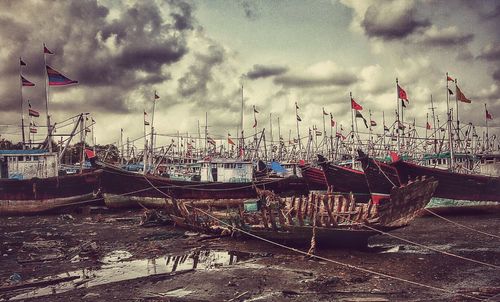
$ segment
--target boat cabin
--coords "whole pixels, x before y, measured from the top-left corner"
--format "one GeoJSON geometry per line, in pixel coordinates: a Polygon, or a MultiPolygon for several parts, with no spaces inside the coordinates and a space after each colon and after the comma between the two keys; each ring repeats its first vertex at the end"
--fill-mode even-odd
{"type": "Polygon", "coordinates": [[[207,160],[199,161],[200,167],[200,181],[219,182],[235,182],[239,183],[244,182],[251,182],[253,178],[253,163],[251,162],[234,159],[215,159],[211,160],[207,160]]]}
{"type": "Polygon", "coordinates": [[[478,155],[479,161],[480,159],[479,168],[480,174],[484,175],[493,176],[500,176],[500,154],[480,154],[482,155],[478,155]]]}
{"type": "Polygon", "coordinates": [[[58,164],[57,153],[50,153],[46,150],[40,150],[37,149],[33,150],[0,150],[0,178],[19,179],[44,178],[58,176],[58,164]]]}

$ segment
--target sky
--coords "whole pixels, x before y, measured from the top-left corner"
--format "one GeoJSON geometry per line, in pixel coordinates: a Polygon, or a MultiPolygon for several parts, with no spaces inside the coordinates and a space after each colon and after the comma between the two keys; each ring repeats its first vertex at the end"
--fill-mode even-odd
{"type": "MultiPolygon", "coordinates": [[[[0,134],[4,138],[20,140],[21,103],[26,109],[28,100],[42,114],[35,122],[40,126],[45,125],[45,79],[43,43],[55,54],[46,56],[47,64],[79,84],[48,89],[50,115],[53,121],[62,121],[81,112],[89,112],[96,122],[94,129],[97,142],[103,144],[117,141],[122,127],[126,137],[135,138],[143,134],[144,110],[150,122],[155,90],[160,98],[156,100],[154,124],[159,134],[188,133],[194,135],[204,131],[206,116],[210,136],[223,139],[230,132],[234,138],[240,125],[242,90],[244,103],[244,126],[246,133],[253,133],[253,105],[257,110],[258,129],[273,127],[274,134],[278,132],[278,117],[282,135],[286,140],[290,129],[296,135],[295,103],[298,102],[302,136],[313,126],[323,127],[323,108],[346,130],[351,125],[350,94],[364,108],[362,114],[369,120],[369,113],[378,124],[373,131],[382,132],[382,114],[388,124],[393,123],[397,101],[396,78],[408,95],[409,103],[404,115],[406,121],[416,121],[417,126],[425,126],[432,98],[441,124],[446,118],[446,72],[457,81],[461,90],[472,102],[459,104],[459,117],[462,123],[472,123],[481,128],[485,123],[485,103],[492,116],[490,133],[500,133],[500,5],[499,1],[375,0],[260,1],[236,0],[149,1],[81,0],[67,1],[0,1],[0,134]],[[36,86],[20,88],[19,72],[36,86]],[[27,64],[20,69],[19,56],[27,64]]],[[[450,106],[455,110],[455,99],[452,95],[450,106]]],[[[42,139],[44,131],[41,126],[38,137],[42,139]]],[[[455,93],[455,85],[449,82],[450,87],[455,93]]]]}

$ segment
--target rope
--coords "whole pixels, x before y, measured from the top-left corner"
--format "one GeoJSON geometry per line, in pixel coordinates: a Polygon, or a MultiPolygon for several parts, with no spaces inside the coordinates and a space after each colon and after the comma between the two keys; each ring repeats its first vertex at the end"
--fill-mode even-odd
{"type": "MultiPolygon", "coordinates": [[[[309,254],[301,250],[272,241],[262,237],[258,236],[246,231],[215,217],[204,211],[188,204],[186,205],[190,207],[225,225],[235,231],[235,230],[257,239],[298,253],[307,256],[332,263],[361,271],[367,273],[373,274],[395,280],[435,290],[454,295],[458,295],[480,301],[483,300],[476,297],[450,291],[446,289],[409,280],[387,274],[345,263],[344,263],[320,256],[313,254],[309,254]]],[[[164,194],[161,190],[160,192],[164,194]]],[[[165,196],[168,197],[166,193],[165,196]]],[[[151,184],[153,187],[155,186],[151,184]]]]}
{"type": "Polygon", "coordinates": [[[458,226],[475,232],[492,237],[499,239],[500,239],[500,236],[499,236],[485,232],[478,230],[472,228],[467,226],[448,219],[442,216],[427,208],[424,208],[424,210],[425,210],[433,215],[446,221],[453,224],[458,226]]]}
{"type": "Polygon", "coordinates": [[[391,184],[395,187],[396,187],[398,186],[391,181],[391,180],[385,173],[381,168],[379,164],[378,164],[376,160],[372,160],[378,168],[381,173],[382,171],[382,173],[391,184]]]}

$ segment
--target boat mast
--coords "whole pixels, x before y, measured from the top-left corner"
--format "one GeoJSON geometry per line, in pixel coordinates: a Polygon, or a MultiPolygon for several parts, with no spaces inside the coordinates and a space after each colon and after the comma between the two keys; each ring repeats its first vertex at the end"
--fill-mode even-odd
{"type": "Polygon", "coordinates": [[[24,117],[24,104],[22,88],[23,88],[22,80],[21,75],[21,69],[22,65],[21,64],[22,60],[20,56],[19,59],[19,70],[20,90],[21,110],[21,123],[22,143],[22,149],[24,150],[26,146],[25,134],[24,117]]]}
{"type": "MultiPolygon", "coordinates": [[[[434,142],[433,140],[434,149],[434,153],[437,153],[437,148],[436,131],[436,123],[435,108],[433,104],[433,98],[431,93],[431,106],[432,114],[433,124],[431,128],[432,130],[433,128],[433,134],[434,142]]],[[[439,128],[439,125],[438,126],[439,128]]]]}
{"type": "Polygon", "coordinates": [[[397,125],[396,129],[397,137],[397,148],[398,154],[399,154],[401,150],[400,133],[400,107],[399,102],[398,83],[398,78],[396,78],[396,84],[397,108],[397,125]]]}
{"type": "Polygon", "coordinates": [[[48,107],[49,101],[49,86],[47,69],[46,56],[46,47],[44,42],[43,46],[44,60],[44,67],[46,72],[45,83],[45,94],[46,98],[45,101],[47,125],[47,137],[48,147],[49,153],[52,153],[52,143],[51,139],[52,139],[51,129],[51,125],[49,111],[49,105],[48,107]]]}
{"type": "Polygon", "coordinates": [[[452,121],[451,112],[449,106],[449,90],[448,79],[449,77],[447,72],[446,75],[446,86],[447,106],[447,122],[449,146],[450,158],[449,165],[448,165],[450,170],[453,171],[454,163],[454,157],[453,142],[451,125],[452,121]]]}
{"type": "Polygon", "coordinates": [[[352,159],[351,162],[351,166],[354,170],[355,160],[355,146],[354,141],[355,143],[354,136],[354,110],[352,107],[352,92],[350,92],[350,96],[349,101],[351,105],[351,140],[352,138],[351,147],[351,155],[352,159]]]}
{"type": "Polygon", "coordinates": [[[241,137],[239,152],[240,153],[239,155],[243,160],[244,156],[244,88],[242,83],[241,88],[241,117],[240,121],[241,137]]]}
{"type": "Polygon", "coordinates": [[[299,119],[298,110],[299,108],[297,102],[295,102],[296,119],[297,135],[298,142],[299,146],[299,157],[301,157],[302,148],[301,147],[300,131],[299,128],[299,119]]]}

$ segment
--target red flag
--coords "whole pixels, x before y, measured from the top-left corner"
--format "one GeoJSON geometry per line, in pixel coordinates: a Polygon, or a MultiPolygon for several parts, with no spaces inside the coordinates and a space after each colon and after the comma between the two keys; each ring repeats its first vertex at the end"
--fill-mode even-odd
{"type": "Polygon", "coordinates": [[[22,86],[35,86],[35,84],[29,81],[22,76],[21,77],[22,86]]]}
{"type": "Polygon", "coordinates": [[[429,122],[427,122],[426,125],[426,129],[430,130],[431,128],[431,126],[429,122]]]}
{"type": "Polygon", "coordinates": [[[486,111],[486,119],[492,120],[493,118],[492,114],[488,112],[487,108],[486,111]]]}
{"type": "Polygon", "coordinates": [[[337,138],[342,138],[340,139],[344,140],[347,138],[341,133],[337,132],[336,135],[337,138]]]}
{"type": "Polygon", "coordinates": [[[370,123],[371,126],[377,126],[377,125],[376,121],[371,120],[370,123]]]}
{"type": "Polygon", "coordinates": [[[233,145],[235,145],[234,141],[230,138],[228,136],[228,144],[233,145]]]}
{"type": "Polygon", "coordinates": [[[454,81],[454,79],[449,76],[447,76],[447,81],[455,82],[454,81]]]}
{"type": "Polygon", "coordinates": [[[43,46],[44,50],[44,54],[53,54],[53,52],[51,52],[46,46],[44,42],[43,46]]]}
{"type": "Polygon", "coordinates": [[[397,88],[398,96],[400,99],[408,101],[408,97],[406,91],[399,86],[399,85],[398,83],[397,88]]]}
{"type": "Polygon", "coordinates": [[[95,157],[96,156],[94,152],[90,149],[85,149],[85,153],[88,159],[91,159],[95,157]]]}
{"type": "Polygon", "coordinates": [[[351,108],[357,110],[361,110],[364,108],[356,102],[352,97],[351,99],[351,108]]]}
{"type": "Polygon", "coordinates": [[[29,111],[29,116],[35,117],[39,117],[40,116],[39,112],[34,110],[30,108],[29,111]]]}
{"type": "Polygon", "coordinates": [[[460,102],[471,103],[471,100],[466,97],[461,91],[457,85],[456,88],[456,94],[457,100],[462,101],[460,102]]]}
{"type": "Polygon", "coordinates": [[[212,138],[211,137],[207,137],[207,141],[210,145],[211,144],[215,146],[216,145],[216,141],[212,138]]]}
{"type": "Polygon", "coordinates": [[[335,120],[334,122],[333,118],[331,118],[331,127],[335,127],[335,120]]]}
{"type": "Polygon", "coordinates": [[[399,160],[399,156],[396,152],[390,151],[389,150],[389,154],[392,162],[395,162],[399,160]]]}

